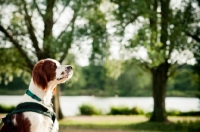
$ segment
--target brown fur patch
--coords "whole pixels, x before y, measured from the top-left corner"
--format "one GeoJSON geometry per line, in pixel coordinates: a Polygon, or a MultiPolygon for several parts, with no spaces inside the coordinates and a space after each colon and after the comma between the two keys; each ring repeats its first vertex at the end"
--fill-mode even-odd
{"type": "Polygon", "coordinates": [[[47,88],[48,82],[54,79],[55,79],[56,73],[56,71],[55,73],[57,67],[55,63],[53,61],[49,60],[40,60],[34,67],[33,72],[32,70],[32,74],[33,80],[36,85],[44,90],[47,88]]]}
{"type": "Polygon", "coordinates": [[[15,119],[17,123],[17,124],[14,125],[16,126],[12,126],[5,124],[4,124],[0,130],[0,132],[30,132],[30,127],[31,125],[29,119],[24,117],[23,113],[19,113],[19,114],[12,115],[11,118],[13,124],[13,120],[15,119]]]}

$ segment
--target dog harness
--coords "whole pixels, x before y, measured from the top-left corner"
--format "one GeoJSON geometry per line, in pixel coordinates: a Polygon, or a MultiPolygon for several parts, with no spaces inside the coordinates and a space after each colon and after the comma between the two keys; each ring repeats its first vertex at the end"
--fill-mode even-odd
{"type": "MultiPolygon", "coordinates": [[[[11,119],[11,117],[12,115],[24,112],[34,112],[45,115],[46,116],[52,119],[54,125],[54,122],[56,118],[56,114],[55,113],[50,111],[44,106],[38,103],[32,102],[26,102],[18,104],[14,110],[10,113],[6,115],[7,116],[3,118],[2,121],[4,124],[9,125],[15,130],[15,129],[14,125],[11,119]]],[[[42,100],[30,91],[28,89],[26,92],[27,96],[28,95],[34,99],[38,101],[40,100],[40,101],[42,100]]]]}

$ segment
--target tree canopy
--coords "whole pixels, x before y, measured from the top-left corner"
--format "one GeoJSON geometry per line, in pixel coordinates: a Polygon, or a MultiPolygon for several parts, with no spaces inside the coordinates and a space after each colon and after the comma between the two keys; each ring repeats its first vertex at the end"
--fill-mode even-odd
{"type": "MultiPolygon", "coordinates": [[[[126,95],[128,90],[130,95],[135,89],[131,86],[135,83],[135,87],[152,88],[152,95],[154,99],[154,110],[150,121],[167,121],[165,105],[166,88],[170,87],[168,85],[176,70],[180,69],[180,65],[194,63],[196,58],[194,69],[187,68],[176,75],[177,81],[186,76],[187,72],[195,71],[190,75],[199,82],[199,46],[200,39],[199,34],[199,10],[200,4],[199,0],[190,0],[192,1],[183,0],[177,3],[172,0],[96,0],[98,1],[82,0],[73,1],[67,0],[44,0],[40,1],[34,0],[33,1],[21,0],[17,1],[13,0],[4,0],[0,2],[0,50],[1,60],[0,71],[4,78],[11,82],[13,74],[18,75],[24,72],[31,73],[34,63],[41,59],[48,58],[52,58],[56,59],[62,63],[66,63],[70,62],[70,57],[75,61],[77,56],[81,57],[82,53],[86,55],[89,60],[89,65],[85,67],[76,67],[79,72],[75,76],[76,81],[81,81],[76,85],[68,84],[72,87],[84,87],[87,89],[92,89],[97,88],[101,91],[110,91],[114,90],[116,94],[126,95]],[[117,54],[119,56],[112,60],[113,54],[110,49],[114,47],[120,49],[117,54]],[[139,76],[146,79],[146,82],[142,84],[141,80],[134,80],[132,76],[139,76]],[[142,70],[144,74],[138,75],[142,70]],[[127,90],[120,91],[122,87],[127,90]],[[196,72],[198,72],[198,77],[196,77],[196,72]]],[[[179,89],[181,83],[178,81],[174,83],[175,89],[179,89]]],[[[186,79],[184,83],[193,82],[192,79],[186,79]]]]}

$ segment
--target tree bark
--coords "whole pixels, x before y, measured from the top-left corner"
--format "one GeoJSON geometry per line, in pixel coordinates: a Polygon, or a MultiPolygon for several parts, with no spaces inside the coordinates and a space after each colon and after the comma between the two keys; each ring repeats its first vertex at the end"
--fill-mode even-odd
{"type": "MultiPolygon", "coordinates": [[[[160,0],[161,10],[161,29],[160,40],[162,44],[162,46],[158,49],[164,51],[164,54],[160,53],[162,54],[160,55],[164,57],[164,62],[160,63],[157,67],[151,68],[152,76],[152,87],[154,103],[154,107],[153,112],[151,116],[150,121],[160,122],[164,122],[167,121],[167,117],[165,107],[165,102],[166,84],[168,79],[168,75],[170,65],[168,62],[168,58],[166,57],[167,45],[168,35],[169,37],[168,30],[169,17],[170,11],[169,6],[170,0],[160,0]]],[[[153,27],[152,29],[154,29],[153,27]]]]}
{"type": "Polygon", "coordinates": [[[167,72],[168,74],[169,65],[167,61],[163,62],[165,63],[160,64],[157,68],[153,69],[152,70],[152,87],[154,103],[154,107],[153,112],[151,116],[150,121],[160,122],[164,122],[167,121],[167,117],[165,107],[165,98],[166,84],[168,79],[167,72]]]}

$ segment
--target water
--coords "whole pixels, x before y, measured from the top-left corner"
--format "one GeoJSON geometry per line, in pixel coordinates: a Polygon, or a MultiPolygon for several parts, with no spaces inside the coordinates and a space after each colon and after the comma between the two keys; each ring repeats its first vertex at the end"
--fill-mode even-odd
{"type": "MultiPolygon", "coordinates": [[[[153,110],[153,98],[151,97],[103,97],[83,96],[61,96],[60,99],[61,107],[64,115],[67,116],[74,116],[78,114],[79,114],[79,112],[78,107],[84,103],[88,103],[93,105],[97,108],[101,110],[102,110],[103,113],[107,113],[109,110],[111,106],[117,106],[121,105],[131,107],[137,106],[147,112],[153,110]]],[[[199,99],[197,98],[176,97],[166,97],[166,109],[169,110],[179,110],[184,112],[189,111],[196,111],[200,110],[199,104],[199,99]]],[[[0,104],[15,105],[21,100],[21,96],[6,96],[0,95],[0,104]]]]}

